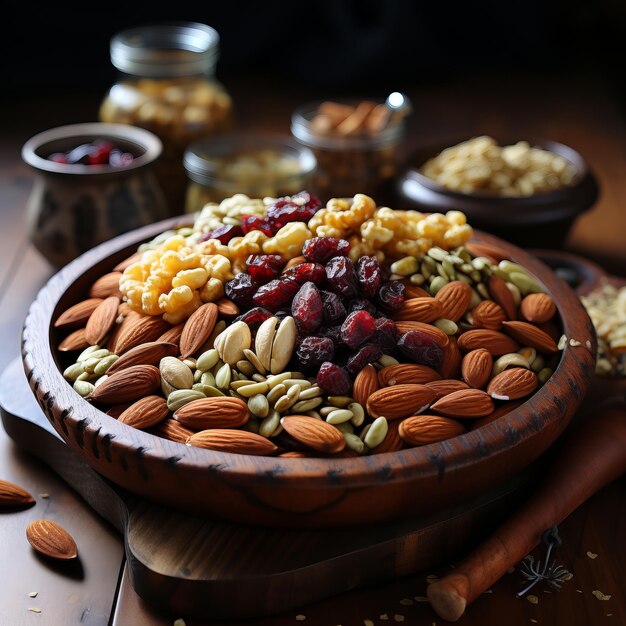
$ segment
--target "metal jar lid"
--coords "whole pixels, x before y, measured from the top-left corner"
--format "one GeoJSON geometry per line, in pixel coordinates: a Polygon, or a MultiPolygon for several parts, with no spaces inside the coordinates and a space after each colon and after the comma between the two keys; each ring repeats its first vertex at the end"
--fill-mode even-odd
{"type": "Polygon", "coordinates": [[[115,35],[110,41],[110,55],[112,64],[119,70],[128,74],[146,77],[178,77],[212,73],[218,57],[219,36],[216,30],[205,24],[194,22],[176,22],[142,26],[123,31],[115,35]]]}

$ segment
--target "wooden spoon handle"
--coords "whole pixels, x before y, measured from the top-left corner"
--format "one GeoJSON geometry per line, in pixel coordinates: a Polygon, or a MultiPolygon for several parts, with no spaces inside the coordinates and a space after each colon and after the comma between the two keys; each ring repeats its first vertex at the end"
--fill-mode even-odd
{"type": "Polygon", "coordinates": [[[568,439],[544,483],[530,500],[471,554],[456,566],[453,573],[429,585],[427,594],[432,606],[439,616],[448,621],[456,621],[462,616],[466,606],[498,580],[507,570],[525,557],[540,541],[544,531],[559,523],[599,489],[626,472],[626,412],[622,409],[611,408],[587,421],[568,439]]]}

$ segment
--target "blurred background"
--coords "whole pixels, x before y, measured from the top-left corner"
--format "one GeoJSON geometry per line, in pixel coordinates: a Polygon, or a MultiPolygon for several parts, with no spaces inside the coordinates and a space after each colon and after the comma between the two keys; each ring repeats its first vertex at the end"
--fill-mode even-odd
{"type": "MultiPolygon", "coordinates": [[[[602,194],[595,208],[577,221],[568,241],[568,249],[594,257],[612,271],[624,271],[623,237],[614,227],[626,225],[622,204],[626,191],[623,174],[626,163],[626,85],[624,79],[623,43],[626,35],[626,5],[618,0],[594,0],[460,3],[356,0],[324,0],[292,3],[273,1],[262,2],[179,3],[165,8],[146,2],[128,3],[123,7],[100,4],[66,6],[62,3],[7,3],[1,29],[3,94],[0,105],[1,160],[35,133],[62,124],[97,120],[101,100],[119,75],[109,59],[109,41],[114,34],[129,27],[164,21],[199,21],[214,27],[221,37],[216,76],[232,97],[237,128],[248,129],[261,127],[288,134],[292,110],[304,101],[337,97],[382,98],[395,89],[409,94],[414,108],[403,150],[406,155],[421,145],[485,134],[525,137],[545,137],[565,143],[582,152],[599,178],[602,194]],[[594,240],[586,236],[591,220],[594,227],[594,240]]],[[[22,185],[29,185],[32,179],[25,168],[17,173],[22,185]]]]}

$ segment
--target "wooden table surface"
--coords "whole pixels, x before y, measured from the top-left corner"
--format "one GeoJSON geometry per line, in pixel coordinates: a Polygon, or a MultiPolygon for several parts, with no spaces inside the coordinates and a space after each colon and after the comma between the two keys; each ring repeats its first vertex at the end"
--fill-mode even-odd
{"type": "MultiPolygon", "coordinates": [[[[18,449],[0,428],[0,477],[20,484],[36,495],[37,505],[22,512],[0,512],[0,626],[42,624],[55,626],[88,625],[171,625],[178,616],[156,615],[133,591],[126,574],[121,539],[109,525],[98,518],[74,492],[42,464],[18,449]],[[44,517],[53,519],[70,529],[80,545],[83,557],[80,569],[56,567],[37,557],[26,542],[24,530],[29,520],[44,517]]],[[[549,137],[576,147],[588,160],[600,180],[602,195],[595,208],[577,221],[565,249],[590,257],[615,274],[626,275],[626,176],[626,132],[624,116],[609,87],[598,78],[554,79],[510,76],[495,82],[487,77],[438,85],[399,86],[409,94],[416,110],[409,125],[406,150],[437,139],[486,133],[549,137]]],[[[508,575],[471,606],[459,625],[520,625],[535,624],[579,626],[626,623],[626,481],[625,477],[599,492],[561,525],[562,544],[556,559],[574,574],[558,594],[538,587],[536,604],[514,596],[522,581],[518,570],[508,575]],[[593,590],[612,597],[599,600],[593,590]]],[[[0,370],[19,354],[19,334],[28,305],[54,271],[29,243],[25,210],[34,174],[20,160],[20,147],[32,134],[57,125],[96,119],[100,94],[73,94],[71,98],[61,96],[40,100],[5,100],[0,109],[4,127],[0,134],[0,370]]],[[[290,614],[253,622],[258,625],[303,623],[323,626],[403,623],[429,626],[443,623],[423,600],[428,576],[445,571],[434,569],[374,588],[352,592],[290,614]]],[[[290,112],[298,103],[321,95],[301,87],[293,88],[259,79],[227,85],[235,101],[240,127],[288,132],[290,112]]]]}

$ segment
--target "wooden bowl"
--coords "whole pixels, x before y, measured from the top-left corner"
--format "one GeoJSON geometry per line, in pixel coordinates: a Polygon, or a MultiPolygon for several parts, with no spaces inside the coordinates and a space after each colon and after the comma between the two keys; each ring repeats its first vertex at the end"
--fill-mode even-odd
{"type": "Polygon", "coordinates": [[[290,458],[260,457],[217,452],[172,442],[119,423],[81,398],[64,379],[60,370],[61,357],[56,348],[59,338],[52,324],[64,309],[84,298],[92,282],[134,252],[138,244],[184,222],[185,218],[174,218],[122,235],[89,251],[56,274],[40,292],[25,321],[22,338],[23,361],[29,384],[47,418],[67,444],[97,471],[119,485],[150,500],[176,508],[253,525],[304,528],[367,524],[425,514],[470,501],[487,490],[505,484],[549,447],[568,424],[586,392],[594,372],[596,346],[594,328],[576,294],[539,261],[518,248],[487,235],[477,234],[476,239],[502,248],[507,257],[523,265],[546,285],[557,306],[567,337],[581,341],[581,347],[567,348],[550,380],[516,410],[480,428],[444,442],[394,452],[355,458],[290,458]]]}

